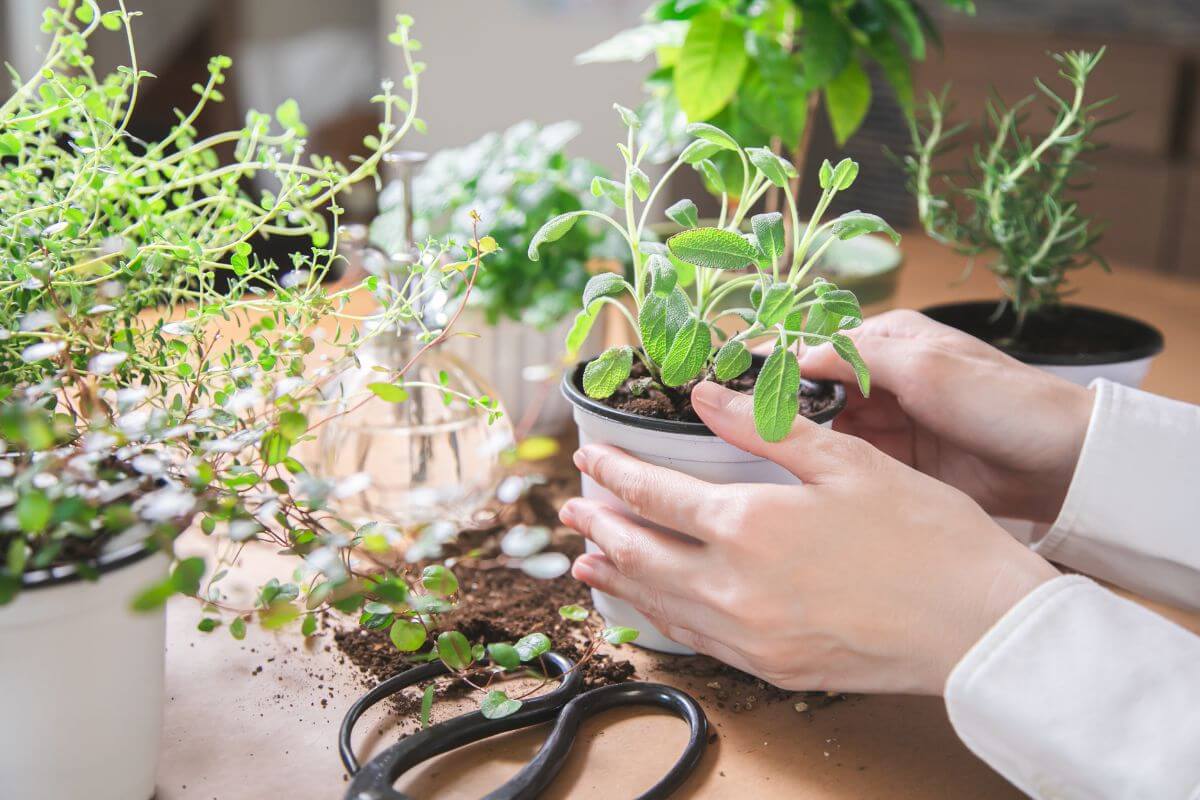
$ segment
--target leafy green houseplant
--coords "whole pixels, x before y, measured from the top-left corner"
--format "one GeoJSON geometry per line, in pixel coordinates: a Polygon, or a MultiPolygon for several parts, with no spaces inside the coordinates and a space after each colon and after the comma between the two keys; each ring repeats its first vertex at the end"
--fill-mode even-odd
{"type": "Polygon", "coordinates": [[[1136,383],[1162,345],[1161,334],[1149,326],[1126,317],[1066,303],[1070,273],[1094,264],[1108,268],[1096,248],[1103,225],[1080,209],[1080,185],[1087,169],[1086,156],[1097,148],[1095,133],[1106,121],[1099,113],[1111,99],[1095,101],[1087,97],[1087,82],[1104,54],[1100,52],[1070,52],[1053,55],[1068,91],[1062,94],[1036,78],[1037,92],[1008,107],[997,98],[989,103],[979,143],[971,149],[965,168],[942,172],[941,160],[967,128],[965,124],[951,125],[946,94],[930,96],[924,111],[913,123],[913,151],[904,160],[921,221],[929,235],[975,262],[979,259],[996,276],[1005,300],[998,304],[960,304],[933,309],[934,316],[986,339],[1025,360],[1059,368],[1078,368],[1080,381],[1104,365],[1135,364],[1121,369],[1125,379],[1136,383]],[[1045,134],[1029,133],[1025,111],[1040,97],[1048,102],[1055,121],[1045,134]]]}
{"type": "Polygon", "coordinates": [[[835,195],[851,187],[859,171],[856,162],[824,163],[818,176],[823,195],[806,225],[802,225],[788,181],[795,173],[794,165],[765,148],[743,148],[729,133],[703,122],[688,126],[693,140],[653,186],[640,166],[646,148],[634,148],[640,121],[632,111],[617,107],[628,128],[627,142],[619,147],[626,164],[623,184],[597,177],[597,187],[621,213],[620,218],[589,211],[570,212],[547,221],[529,244],[529,257],[537,260],[544,245],[565,236],[581,217],[598,216],[619,232],[629,246],[633,266],[632,283],[617,274],[593,276],[584,293],[583,304],[566,343],[571,356],[603,306],[620,308],[635,332],[639,346],[611,347],[585,366],[581,386],[590,399],[607,399],[630,379],[636,359],[646,377],[633,391],[685,390],[702,374],[730,382],[752,369],[751,341],[765,338],[774,345],[753,383],[756,426],[763,438],[774,442],[786,436],[799,409],[800,374],[795,352],[800,346],[829,343],[854,367],[863,394],[869,392],[869,374],[851,339],[843,332],[861,323],[861,311],[854,295],[822,280],[804,285],[804,278],[826,247],[864,234],[882,232],[898,241],[899,237],[878,215],[855,211],[824,222],[822,216],[835,195]],[[731,209],[728,192],[722,192],[722,212],[717,226],[698,226],[695,203],[682,199],[665,210],[683,229],[662,246],[642,239],[646,222],[665,184],[676,170],[687,165],[701,171],[716,171],[710,158],[720,152],[731,153],[742,166],[739,195],[747,200],[731,209]],[[756,199],[773,186],[783,190],[792,222],[792,242],[786,241],[782,212],[756,214],[750,218],[753,234],[741,234],[743,218],[756,199]],[[741,291],[749,293],[750,307],[726,308],[721,302],[741,291]],[[715,323],[725,317],[739,318],[743,328],[730,334],[715,323]],[[628,297],[632,310],[619,300],[628,297]]]}
{"type": "MultiPolygon", "coordinates": [[[[777,153],[787,153],[798,168],[793,193],[806,161],[811,120],[822,99],[838,144],[844,143],[861,126],[873,98],[866,65],[877,64],[904,109],[910,110],[914,99],[909,60],[924,59],[928,38],[936,38],[936,29],[919,4],[910,0],[867,2],[863,0],[659,0],[646,11],[644,25],[622,32],[577,57],[581,63],[643,60],[654,54],[657,66],[645,83],[649,97],[640,112],[656,141],[651,155],[668,155],[687,142],[678,121],[713,123],[747,145],[774,146],[777,153]]],[[[737,197],[737,159],[722,156],[717,161],[737,197]]],[[[972,0],[945,0],[949,7],[972,13],[972,0]]]]}
{"type": "MultiPolygon", "coordinates": [[[[390,82],[373,98],[382,119],[352,167],[305,151],[305,127],[294,102],[286,101],[271,115],[250,111],[242,128],[199,137],[195,119],[220,97],[230,59],[213,57],[195,103],[161,141],[140,142],[125,131],[149,75],[139,68],[130,13],[122,3],[105,12],[92,0],[62,0],[45,12],[44,29],[50,38],[42,69],[15,84],[0,108],[0,499],[0,684],[22,687],[0,716],[0,773],[15,796],[123,798],[151,796],[163,696],[163,603],[175,593],[196,598],[202,632],[224,631],[242,640],[250,622],[311,636],[324,613],[353,614],[365,626],[388,626],[394,646],[418,659],[440,658],[457,673],[478,665],[481,646],[437,622],[463,595],[452,572],[436,563],[415,574],[380,564],[400,535],[383,525],[349,526],[337,515],[336,500],[362,490],[372,476],[361,474],[334,481],[308,471],[297,450],[330,416],[321,389],[336,373],[312,358],[351,359],[367,338],[386,330],[409,329],[417,344],[412,362],[379,377],[369,391],[399,404],[420,387],[494,416],[494,400],[466,394],[449,382],[422,387],[405,378],[409,366],[445,339],[453,323],[429,328],[419,312],[424,296],[447,288],[437,243],[390,281],[371,276],[356,286],[326,287],[322,281],[337,256],[339,197],[350,185],[375,178],[381,159],[422,123],[417,115],[420,43],[410,36],[411,19],[401,14],[391,38],[409,70],[398,93],[390,82]],[[290,578],[269,580],[244,602],[226,580],[242,549],[257,542],[278,552],[290,578]],[[282,266],[258,258],[249,240],[256,235],[311,237],[315,248],[282,266]],[[126,38],[129,64],[104,77],[95,73],[88,42],[106,29],[126,38]],[[177,534],[194,521],[213,556],[173,555],[177,534]],[[379,308],[365,319],[354,304],[359,296],[372,295],[379,308]],[[274,189],[251,194],[244,186],[249,177],[268,178],[274,189]],[[61,770],[57,753],[77,753],[76,770],[61,770]]],[[[463,268],[472,284],[494,244],[473,232],[463,268]]],[[[514,709],[491,696],[495,714],[514,709]]],[[[541,638],[523,649],[535,659],[541,638]]],[[[494,656],[493,674],[511,662],[494,656]]]]}

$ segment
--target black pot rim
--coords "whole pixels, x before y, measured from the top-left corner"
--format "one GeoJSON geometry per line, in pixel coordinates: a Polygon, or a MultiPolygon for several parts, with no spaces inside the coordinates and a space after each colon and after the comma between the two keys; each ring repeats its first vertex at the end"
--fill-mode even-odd
{"type": "MultiPolygon", "coordinates": [[[[145,539],[122,547],[85,562],[101,575],[119,570],[140,562],[161,551],[153,541],[145,539]]],[[[75,564],[67,564],[24,573],[21,582],[22,591],[29,591],[78,582],[86,579],[75,564]]]]}
{"type": "MultiPolygon", "coordinates": [[[[634,428],[659,432],[697,436],[713,437],[717,435],[703,423],[647,417],[616,409],[587,396],[582,389],[582,371],[590,359],[580,361],[573,367],[564,372],[561,387],[563,394],[572,405],[585,409],[589,412],[634,428]]],[[[806,418],[815,423],[822,424],[835,418],[846,407],[847,399],[845,386],[839,381],[816,381],[801,379],[804,384],[810,385],[833,386],[835,401],[834,405],[818,414],[806,418]]],[[[761,356],[755,355],[753,360],[757,363],[766,360],[761,356]]]]}
{"type": "MultiPolygon", "coordinates": [[[[1073,312],[1080,312],[1118,322],[1138,331],[1145,339],[1144,344],[1125,349],[1073,355],[1055,354],[1041,354],[993,344],[1008,355],[1028,364],[1054,366],[1096,366],[1129,362],[1158,355],[1165,347],[1165,338],[1159,329],[1138,319],[1120,313],[1081,304],[1065,303],[1057,307],[1073,312]]],[[[921,313],[932,316],[931,312],[955,308],[981,312],[985,316],[991,316],[1001,301],[997,300],[973,300],[935,304],[922,308],[921,313]]]]}

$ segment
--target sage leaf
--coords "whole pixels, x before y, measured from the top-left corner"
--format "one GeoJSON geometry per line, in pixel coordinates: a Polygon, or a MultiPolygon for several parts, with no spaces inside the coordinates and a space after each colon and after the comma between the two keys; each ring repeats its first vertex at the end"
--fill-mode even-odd
{"type": "Polygon", "coordinates": [[[641,121],[633,110],[614,102],[613,107],[618,113],[621,118],[623,123],[627,128],[631,128],[635,130],[641,127],[641,121]]]}
{"type": "Polygon", "coordinates": [[[852,291],[836,289],[820,295],[818,299],[818,304],[831,314],[838,317],[852,317],[858,320],[862,320],[862,311],[858,299],[852,291]]]}
{"type": "Polygon", "coordinates": [[[389,638],[399,652],[413,652],[417,650],[425,643],[427,636],[426,628],[418,622],[403,618],[398,618],[392,624],[389,630],[389,638]]]}
{"type": "Polygon", "coordinates": [[[687,125],[686,132],[690,135],[708,142],[721,149],[737,152],[740,148],[735,139],[728,133],[714,125],[698,122],[687,125]]]}
{"type": "Polygon", "coordinates": [[[673,83],[680,107],[690,120],[706,120],[721,111],[734,96],[748,62],[743,29],[720,8],[711,8],[693,17],[673,71],[673,83]]]}
{"type": "Polygon", "coordinates": [[[711,331],[707,323],[692,316],[674,337],[663,360],[661,376],[664,384],[671,387],[681,386],[699,375],[712,349],[711,331]]]}
{"type": "Polygon", "coordinates": [[[657,294],[665,296],[671,294],[677,283],[677,275],[675,267],[666,256],[654,254],[647,259],[647,271],[650,277],[652,291],[657,294]]]}
{"type": "Polygon", "coordinates": [[[750,368],[752,361],[751,353],[743,342],[732,338],[722,346],[715,357],[714,368],[715,377],[720,381],[729,381],[741,375],[750,368]]]}
{"type": "Polygon", "coordinates": [[[899,244],[901,237],[887,222],[877,215],[860,211],[853,211],[842,215],[833,221],[830,226],[830,232],[840,240],[849,240],[868,233],[884,233],[891,239],[894,244],[899,244]]]}
{"type": "Polygon", "coordinates": [[[619,208],[624,208],[625,202],[624,186],[617,182],[607,178],[597,176],[592,179],[590,190],[594,197],[603,197],[607,199],[619,208]]]}
{"type": "Polygon", "coordinates": [[[832,344],[838,355],[852,367],[855,373],[860,390],[864,397],[868,397],[870,390],[870,376],[868,368],[852,339],[845,334],[839,332],[832,335],[832,344]]]}
{"type": "Polygon", "coordinates": [[[574,360],[587,339],[600,311],[600,306],[585,308],[577,313],[565,339],[564,349],[568,360],[574,360]]]}
{"type": "Polygon", "coordinates": [[[726,191],[726,185],[720,170],[714,162],[706,159],[698,163],[696,167],[701,173],[706,183],[709,190],[713,193],[718,195],[726,191]]]}
{"type": "Polygon", "coordinates": [[[601,272],[591,277],[585,286],[582,296],[582,303],[585,308],[589,307],[594,302],[602,297],[612,297],[620,295],[628,286],[621,275],[611,272],[601,272]]]}
{"type": "Polygon", "coordinates": [[[795,301],[795,294],[791,285],[781,281],[770,285],[763,294],[758,307],[758,317],[763,325],[769,327],[783,321],[791,311],[795,301]]]}
{"type": "Polygon", "coordinates": [[[707,140],[697,139],[688,144],[681,153],[679,157],[683,163],[694,166],[710,158],[723,148],[707,140]]]}
{"type": "Polygon", "coordinates": [[[752,164],[775,186],[782,187],[787,184],[788,179],[797,175],[797,171],[793,165],[767,148],[759,147],[755,148],[748,148],[746,152],[752,164]]]}
{"type": "Polygon", "coordinates": [[[786,249],[785,234],[782,214],[777,211],[752,216],[751,221],[752,229],[760,250],[769,263],[774,263],[783,257],[786,249]]]}
{"type": "Polygon", "coordinates": [[[674,256],[697,267],[726,270],[741,269],[756,261],[758,254],[757,248],[738,233],[715,227],[704,227],[676,233],[667,240],[668,247],[674,256]]]}
{"type": "Polygon", "coordinates": [[[629,376],[632,368],[633,352],[631,347],[623,346],[610,348],[606,350],[586,365],[583,376],[583,384],[585,392],[589,397],[600,399],[610,397],[629,376]]]}
{"type": "Polygon", "coordinates": [[[858,174],[859,170],[859,166],[857,162],[849,158],[843,158],[834,169],[832,179],[833,186],[839,191],[847,189],[852,185],[858,174]]]}
{"type": "Polygon", "coordinates": [[[686,22],[679,20],[669,20],[645,24],[619,32],[610,38],[577,55],[574,60],[576,64],[607,63],[629,61],[638,62],[653,54],[661,47],[678,47],[682,45],[688,26],[686,22]]]}
{"type": "Polygon", "coordinates": [[[689,199],[681,199],[666,209],[665,213],[667,217],[682,227],[687,228],[695,228],[698,224],[698,213],[696,205],[689,199]]]}
{"type": "Polygon", "coordinates": [[[648,198],[650,189],[650,181],[648,175],[638,167],[631,167],[629,171],[629,182],[633,189],[634,193],[640,201],[644,201],[648,198]]]}
{"type": "Polygon", "coordinates": [[[481,705],[481,714],[488,719],[499,719],[509,716],[519,710],[522,706],[522,701],[509,698],[505,692],[500,690],[492,690],[487,693],[481,705]]]}
{"type": "Polygon", "coordinates": [[[778,443],[788,435],[799,409],[800,370],[792,351],[777,345],[765,361],[756,381],[753,398],[753,406],[756,430],[765,441],[778,443]]]}
{"type": "Polygon", "coordinates": [[[831,163],[828,159],[824,159],[819,169],[819,184],[821,189],[830,189],[833,185],[833,168],[831,163]]]}
{"type": "Polygon", "coordinates": [[[473,656],[472,649],[467,639],[460,631],[447,631],[440,634],[436,640],[437,653],[442,662],[453,671],[463,671],[473,663],[473,656]]]}
{"type": "Polygon", "coordinates": [[[539,249],[542,244],[557,241],[567,234],[574,226],[580,217],[584,216],[589,212],[583,211],[572,211],[555,216],[542,225],[530,241],[527,254],[530,261],[538,261],[540,257],[539,249]]]}
{"type": "Polygon", "coordinates": [[[664,297],[658,293],[648,295],[639,314],[639,325],[644,353],[656,364],[662,364],[672,340],[687,321],[690,314],[690,305],[686,295],[677,285],[670,295],[664,297]]]}

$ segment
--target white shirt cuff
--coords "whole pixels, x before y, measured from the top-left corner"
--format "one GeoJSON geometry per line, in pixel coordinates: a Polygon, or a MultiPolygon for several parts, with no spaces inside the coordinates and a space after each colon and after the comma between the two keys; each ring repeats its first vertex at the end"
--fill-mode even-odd
{"type": "Polygon", "coordinates": [[[1061,576],[1039,587],[1014,607],[966,654],[947,679],[945,698],[950,719],[959,736],[973,752],[1020,789],[1035,798],[1155,798],[1159,800],[1197,800],[1200,796],[1200,638],[1081,576],[1061,576]]]}

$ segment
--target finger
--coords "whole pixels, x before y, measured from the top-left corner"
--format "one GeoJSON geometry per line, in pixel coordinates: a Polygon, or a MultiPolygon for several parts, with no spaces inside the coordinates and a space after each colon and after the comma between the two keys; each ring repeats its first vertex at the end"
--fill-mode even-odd
{"type": "Polygon", "coordinates": [[[574,461],[578,468],[598,484],[623,501],[633,513],[650,522],[708,542],[718,533],[713,527],[714,505],[726,493],[723,488],[670,469],[645,463],[616,448],[605,445],[587,445],[576,452],[574,461]]]}
{"type": "Polygon", "coordinates": [[[628,603],[649,619],[663,635],[689,648],[711,656],[747,672],[752,671],[749,660],[738,650],[722,640],[737,638],[738,630],[723,614],[714,612],[710,607],[639,584],[625,576],[602,554],[592,553],[581,556],[576,560],[572,570],[574,577],[591,587],[614,596],[628,603]],[[694,629],[703,623],[703,633],[694,629]]]}
{"type": "Polygon", "coordinates": [[[798,416],[787,436],[779,442],[765,442],[755,428],[752,396],[736,392],[710,381],[697,384],[692,393],[693,407],[709,428],[722,439],[745,451],[776,462],[805,482],[819,483],[826,478],[866,464],[872,451],[869,445],[854,437],[831,430],[798,416]]]}
{"type": "Polygon", "coordinates": [[[657,531],[636,523],[614,510],[595,501],[577,498],[567,501],[559,513],[563,523],[580,533],[599,547],[620,572],[633,581],[643,582],[668,591],[687,594],[693,581],[693,576],[699,567],[699,545],[687,542],[670,533],[657,531]]]}

